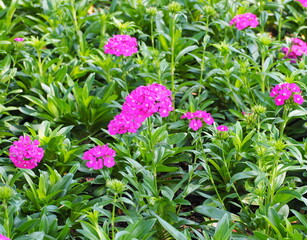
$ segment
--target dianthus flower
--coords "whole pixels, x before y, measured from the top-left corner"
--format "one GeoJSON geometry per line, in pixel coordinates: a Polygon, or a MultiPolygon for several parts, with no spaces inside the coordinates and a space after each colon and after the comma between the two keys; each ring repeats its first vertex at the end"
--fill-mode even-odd
{"type": "Polygon", "coordinates": [[[138,51],[137,46],[137,42],[136,38],[132,37],[131,37],[128,35],[114,35],[113,38],[110,38],[107,43],[107,44],[104,45],[104,50],[106,54],[112,54],[118,56],[124,55],[125,56],[130,56],[138,51]]]}
{"type": "Polygon", "coordinates": [[[232,25],[235,23],[237,29],[242,30],[250,26],[252,28],[258,27],[259,23],[257,19],[257,16],[251,13],[244,13],[246,14],[241,14],[237,15],[231,20],[229,24],[232,25]]]}
{"type": "Polygon", "coordinates": [[[297,103],[301,105],[304,101],[303,97],[300,95],[301,91],[298,85],[294,83],[282,83],[277,85],[271,90],[270,95],[272,97],[274,97],[275,104],[278,105],[284,105],[285,103],[285,101],[290,101],[292,98],[293,102],[297,103]]]}
{"type": "Polygon", "coordinates": [[[9,149],[9,156],[12,161],[16,167],[21,168],[31,169],[35,168],[42,159],[44,155],[44,149],[37,146],[40,144],[38,140],[31,141],[30,137],[28,136],[20,136],[18,141],[13,142],[13,144],[9,149]]]}
{"type": "Polygon", "coordinates": [[[225,132],[223,131],[227,131],[230,129],[228,127],[224,125],[221,125],[217,127],[217,130],[220,131],[225,132]]]}
{"type": "Polygon", "coordinates": [[[171,92],[165,86],[155,83],[148,86],[141,86],[132,91],[126,98],[122,108],[122,112],[118,115],[109,123],[108,128],[110,135],[120,134],[127,133],[125,132],[135,133],[137,130],[147,118],[151,116],[155,113],[159,113],[161,117],[167,117],[171,111],[173,111],[171,92]]]}
{"type": "Polygon", "coordinates": [[[0,240],[9,240],[11,239],[5,236],[0,234],[0,240]]]}
{"type": "Polygon", "coordinates": [[[100,145],[102,146],[97,146],[85,152],[84,151],[83,160],[87,161],[86,164],[87,167],[92,168],[96,170],[101,169],[105,166],[109,168],[113,167],[115,164],[114,157],[116,156],[116,152],[112,149],[107,146],[109,145],[100,145]]]}
{"type": "Polygon", "coordinates": [[[172,104],[171,91],[164,86],[156,83],[146,86],[141,86],[132,91],[126,98],[122,108],[122,111],[126,113],[134,116],[138,116],[144,118],[144,121],[147,117],[151,116],[158,111],[161,117],[167,117],[173,109],[172,104]]]}
{"type": "Polygon", "coordinates": [[[281,50],[285,55],[284,59],[285,58],[294,59],[289,62],[295,63],[297,58],[305,54],[307,54],[307,43],[298,38],[292,38],[291,41],[291,47],[289,48],[285,47],[281,48],[281,50]]]}
{"type": "Polygon", "coordinates": [[[121,134],[128,133],[126,132],[134,133],[136,132],[138,128],[140,128],[145,118],[139,116],[139,117],[128,114],[126,114],[123,112],[115,116],[113,120],[111,120],[108,126],[108,130],[111,135],[121,134]]]}
{"type": "Polygon", "coordinates": [[[19,42],[25,41],[24,40],[24,38],[14,38],[14,41],[19,42]]]}
{"type": "Polygon", "coordinates": [[[214,119],[212,117],[210,113],[208,113],[205,111],[197,110],[199,111],[193,112],[188,112],[184,114],[181,118],[181,119],[185,119],[185,118],[190,120],[189,125],[189,127],[195,131],[202,127],[202,124],[203,122],[209,125],[211,125],[214,123],[214,119]]]}
{"type": "Polygon", "coordinates": [[[307,0],[295,0],[299,2],[303,5],[303,7],[307,7],[307,0]]]}

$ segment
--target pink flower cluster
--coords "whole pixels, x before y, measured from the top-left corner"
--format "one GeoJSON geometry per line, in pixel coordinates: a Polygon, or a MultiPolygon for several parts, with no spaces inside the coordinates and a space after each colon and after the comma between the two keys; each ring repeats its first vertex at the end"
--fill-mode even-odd
{"type": "Polygon", "coordinates": [[[284,104],[286,100],[290,100],[292,98],[294,102],[301,105],[304,101],[304,100],[301,94],[300,96],[301,91],[298,85],[294,83],[282,83],[277,85],[271,90],[270,95],[272,97],[274,97],[275,103],[277,105],[284,105],[284,104]]]}
{"type": "Polygon", "coordinates": [[[5,236],[0,234],[0,240],[9,240],[11,239],[5,236]]]}
{"type": "Polygon", "coordinates": [[[307,0],[295,0],[299,2],[303,5],[303,7],[307,7],[307,0]]]}
{"type": "MultiPolygon", "coordinates": [[[[294,59],[296,59],[304,54],[307,54],[307,43],[298,38],[292,38],[291,41],[292,44],[290,48],[283,47],[281,50],[286,55],[285,58],[294,59]]],[[[292,60],[290,61],[293,63],[296,61],[292,60]]]]}
{"type": "Polygon", "coordinates": [[[113,38],[110,38],[107,43],[107,44],[104,45],[104,50],[106,54],[112,54],[118,56],[124,55],[125,56],[130,56],[138,51],[137,46],[137,42],[136,38],[132,37],[131,37],[128,35],[114,35],[113,38]]]}
{"type": "Polygon", "coordinates": [[[25,41],[24,40],[24,38],[14,38],[14,41],[19,42],[25,41]]]}
{"type": "Polygon", "coordinates": [[[217,130],[223,132],[227,131],[230,129],[228,127],[224,125],[221,125],[217,127],[217,130]]]}
{"type": "Polygon", "coordinates": [[[112,149],[107,146],[109,145],[103,145],[101,146],[97,146],[85,152],[84,151],[83,160],[87,160],[86,165],[87,167],[92,168],[96,170],[101,169],[105,166],[109,168],[113,167],[115,164],[114,157],[116,156],[116,152],[112,149]]]}
{"type": "Polygon", "coordinates": [[[38,140],[31,141],[30,137],[28,136],[20,136],[19,140],[14,142],[12,146],[10,146],[9,151],[9,156],[12,161],[16,167],[21,168],[31,169],[35,168],[42,159],[44,155],[44,149],[37,146],[40,144],[38,140]]]}
{"type": "Polygon", "coordinates": [[[212,118],[210,113],[208,113],[205,111],[197,110],[199,111],[193,112],[187,112],[180,118],[183,119],[185,118],[190,120],[189,125],[189,127],[195,131],[202,127],[203,126],[203,122],[209,125],[211,125],[214,123],[214,119],[212,118]]]}
{"type": "Polygon", "coordinates": [[[237,29],[242,30],[250,26],[252,28],[258,27],[259,23],[257,19],[257,16],[251,13],[244,13],[246,14],[241,14],[237,15],[231,20],[229,24],[232,25],[235,23],[237,29]]]}
{"type": "Polygon", "coordinates": [[[161,117],[167,117],[170,112],[174,110],[172,103],[171,91],[164,86],[156,83],[146,86],[141,86],[132,91],[126,98],[122,108],[122,112],[111,120],[108,126],[108,130],[111,135],[119,134],[123,134],[127,132],[135,133],[137,130],[147,118],[158,112],[161,117]]]}

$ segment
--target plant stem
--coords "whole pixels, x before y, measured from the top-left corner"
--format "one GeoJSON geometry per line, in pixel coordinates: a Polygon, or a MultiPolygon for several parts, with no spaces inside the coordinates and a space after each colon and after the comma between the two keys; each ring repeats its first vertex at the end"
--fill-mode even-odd
{"type": "Polygon", "coordinates": [[[117,193],[115,193],[114,196],[113,204],[112,209],[112,216],[111,221],[112,235],[112,239],[114,240],[115,238],[115,213],[117,198],[117,193]]]}
{"type": "Polygon", "coordinates": [[[11,234],[10,227],[10,221],[8,211],[8,205],[6,200],[4,200],[3,203],[5,217],[4,220],[4,228],[6,232],[7,237],[10,238],[11,234]]]}
{"type": "Polygon", "coordinates": [[[282,119],[284,120],[281,125],[280,131],[280,135],[279,133],[281,139],[283,138],[284,130],[289,119],[288,115],[289,111],[289,109],[288,105],[285,105],[283,112],[283,114],[282,119]]]}
{"type": "Polygon", "coordinates": [[[153,28],[153,20],[154,20],[152,16],[151,17],[151,22],[150,20],[151,27],[150,25],[151,29],[151,37],[152,47],[155,48],[154,43],[154,36],[153,31],[154,33],[153,28]]]}
{"type": "MultiPolygon", "coordinates": [[[[282,20],[283,8],[285,7],[282,7],[284,6],[280,7],[279,13],[280,15],[278,21],[278,39],[280,42],[281,38],[282,24],[282,20]]],[[[283,5],[283,0],[282,3],[283,5]]]]}
{"type": "Polygon", "coordinates": [[[176,23],[175,19],[175,15],[174,13],[171,17],[171,23],[170,27],[171,31],[171,89],[174,95],[175,87],[175,75],[174,77],[175,71],[175,52],[174,54],[175,48],[175,23],[176,23]]]}
{"type": "MultiPolygon", "coordinates": [[[[221,203],[225,210],[226,208],[222,199],[215,184],[211,171],[208,161],[207,157],[206,157],[203,145],[201,136],[199,135],[201,137],[198,137],[201,146],[200,149],[201,155],[203,156],[206,166],[205,168],[207,172],[207,173],[209,176],[211,183],[218,198],[220,203],[221,203]]],[[[197,149],[197,144],[196,147],[197,149]]]]}

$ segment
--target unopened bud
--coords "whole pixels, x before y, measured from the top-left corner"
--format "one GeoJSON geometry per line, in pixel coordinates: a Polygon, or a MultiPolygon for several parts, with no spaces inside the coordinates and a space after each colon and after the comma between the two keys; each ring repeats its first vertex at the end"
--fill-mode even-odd
{"type": "Polygon", "coordinates": [[[120,181],[116,179],[111,179],[113,180],[107,180],[106,185],[112,192],[118,194],[122,193],[125,189],[126,188],[126,184],[121,181],[120,181]]]}

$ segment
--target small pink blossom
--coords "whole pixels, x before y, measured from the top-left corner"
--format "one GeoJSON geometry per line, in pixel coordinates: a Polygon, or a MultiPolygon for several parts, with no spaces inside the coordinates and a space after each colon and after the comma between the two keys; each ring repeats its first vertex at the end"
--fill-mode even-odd
{"type": "Polygon", "coordinates": [[[114,35],[113,38],[110,38],[107,43],[107,44],[104,45],[104,50],[106,54],[112,54],[118,56],[124,55],[125,56],[130,56],[133,54],[138,52],[137,43],[137,39],[128,35],[114,35]]]}
{"type": "Polygon", "coordinates": [[[284,105],[284,100],[282,96],[278,95],[274,100],[276,105],[284,105]]]}
{"type": "Polygon", "coordinates": [[[303,7],[307,7],[307,0],[295,0],[301,3],[303,7]]]}
{"type": "Polygon", "coordinates": [[[284,88],[279,91],[280,98],[281,96],[283,100],[286,100],[290,98],[292,94],[292,91],[287,88],[284,88]]]}
{"type": "Polygon", "coordinates": [[[227,131],[230,129],[228,127],[224,125],[221,125],[217,127],[217,130],[220,131],[225,132],[223,131],[227,131]]]}
{"type": "Polygon", "coordinates": [[[115,164],[114,157],[116,156],[116,152],[112,149],[107,146],[109,145],[100,145],[102,146],[97,146],[85,152],[84,151],[83,160],[87,161],[86,164],[87,167],[92,168],[96,170],[101,169],[105,166],[109,168],[113,167],[115,164]]]}
{"type": "Polygon", "coordinates": [[[135,133],[145,120],[149,117],[156,113],[159,113],[161,117],[165,117],[169,116],[170,112],[174,110],[172,102],[172,93],[165,86],[155,83],[147,86],[141,86],[132,91],[126,98],[124,103],[120,114],[114,117],[110,122],[108,126],[109,133],[112,135],[127,133],[125,132],[135,133]]]}
{"type": "Polygon", "coordinates": [[[240,30],[242,30],[248,27],[254,28],[258,26],[259,24],[258,19],[257,21],[257,16],[251,13],[244,13],[246,14],[241,14],[237,15],[231,20],[229,24],[231,25],[236,24],[236,28],[240,30]]]}
{"type": "Polygon", "coordinates": [[[300,95],[301,91],[300,87],[295,83],[281,83],[272,88],[271,93],[270,91],[270,96],[275,98],[274,100],[276,105],[284,105],[285,103],[285,101],[292,101],[299,104],[302,104],[304,101],[303,97],[300,95]]]}
{"type": "Polygon", "coordinates": [[[14,41],[19,42],[25,41],[24,40],[24,38],[14,38],[14,41]]]}
{"type": "Polygon", "coordinates": [[[303,55],[307,54],[307,43],[298,38],[292,38],[291,40],[291,44],[290,48],[285,47],[281,48],[281,51],[285,54],[284,58],[293,59],[289,62],[294,63],[295,63],[297,58],[302,56],[303,55]]]}
{"type": "Polygon", "coordinates": [[[40,144],[38,140],[31,141],[30,137],[28,136],[20,136],[18,141],[13,142],[13,145],[10,146],[9,151],[9,156],[12,161],[16,167],[21,168],[31,169],[35,168],[42,159],[44,155],[44,149],[37,146],[40,144]]]}
{"type": "Polygon", "coordinates": [[[182,115],[181,119],[186,119],[190,120],[189,123],[189,127],[195,131],[202,127],[204,122],[205,123],[211,126],[214,122],[214,120],[212,117],[210,113],[208,113],[205,111],[197,110],[199,111],[193,112],[188,112],[182,115]]]}
{"type": "Polygon", "coordinates": [[[195,131],[196,131],[200,128],[202,127],[202,123],[200,119],[192,119],[189,124],[189,127],[195,131]]]}
{"type": "Polygon", "coordinates": [[[0,234],[0,240],[9,240],[11,239],[5,236],[0,234]]]}
{"type": "Polygon", "coordinates": [[[294,94],[293,96],[293,100],[294,102],[299,104],[299,105],[303,104],[304,100],[304,99],[301,95],[297,94],[294,94]]]}

